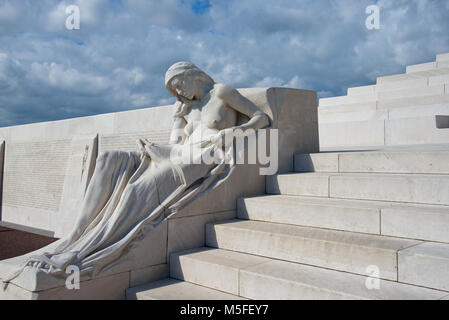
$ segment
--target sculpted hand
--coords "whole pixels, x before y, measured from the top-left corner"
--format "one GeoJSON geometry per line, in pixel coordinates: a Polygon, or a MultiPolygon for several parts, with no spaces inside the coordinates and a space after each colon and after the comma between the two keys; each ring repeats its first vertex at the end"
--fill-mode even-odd
{"type": "Polygon", "coordinates": [[[223,146],[227,147],[229,144],[233,142],[234,135],[234,131],[232,128],[228,128],[220,131],[216,134],[213,136],[209,138],[210,143],[214,144],[215,145],[219,148],[223,146]]]}

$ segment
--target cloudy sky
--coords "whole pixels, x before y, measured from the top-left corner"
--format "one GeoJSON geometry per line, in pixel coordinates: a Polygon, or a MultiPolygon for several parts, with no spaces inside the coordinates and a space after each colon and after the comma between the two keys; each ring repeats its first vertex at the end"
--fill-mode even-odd
{"type": "Polygon", "coordinates": [[[432,61],[437,53],[449,52],[449,1],[445,0],[201,0],[66,0],[0,0],[0,126],[5,126],[53,120],[169,104],[174,102],[164,87],[164,72],[172,63],[179,61],[191,61],[207,72],[218,82],[224,82],[236,87],[256,87],[283,86],[316,90],[321,97],[343,95],[348,87],[374,83],[377,76],[405,72],[405,65],[432,61]],[[367,5],[377,4],[380,9],[380,30],[368,30],[365,25],[367,5]],[[80,30],[66,29],[66,8],[70,5],[77,5],[80,10],[80,30]]]}

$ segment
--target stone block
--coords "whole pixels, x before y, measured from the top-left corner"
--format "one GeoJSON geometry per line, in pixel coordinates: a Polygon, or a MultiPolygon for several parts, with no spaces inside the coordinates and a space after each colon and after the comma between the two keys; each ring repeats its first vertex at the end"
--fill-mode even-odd
{"type": "Polygon", "coordinates": [[[372,120],[370,121],[356,121],[341,123],[325,123],[319,125],[320,144],[320,148],[325,148],[339,146],[339,147],[350,146],[381,146],[385,144],[384,127],[384,120],[372,120]]]}
{"type": "Polygon", "coordinates": [[[269,261],[268,258],[254,256],[236,252],[220,250],[208,248],[201,248],[172,254],[170,258],[170,276],[174,278],[232,294],[239,295],[239,278],[240,270],[245,268],[269,261]]]}
{"type": "Polygon", "coordinates": [[[339,113],[351,112],[374,111],[377,109],[377,102],[375,101],[366,101],[366,102],[350,104],[344,104],[340,105],[328,106],[325,107],[321,106],[318,108],[318,112],[319,116],[323,115],[339,113]]]}
{"type": "Polygon", "coordinates": [[[213,222],[232,219],[236,217],[236,211],[229,211],[206,214],[194,216],[190,216],[171,219],[168,222],[168,232],[167,255],[169,255],[174,252],[186,250],[201,247],[205,245],[205,228],[206,224],[213,222]]]}
{"type": "Polygon", "coordinates": [[[130,270],[130,287],[139,286],[148,283],[161,280],[167,278],[169,275],[169,268],[168,264],[161,264],[159,265],[151,266],[140,269],[130,270]]]}
{"type": "Polygon", "coordinates": [[[449,67],[449,60],[447,60],[443,61],[437,62],[437,68],[443,68],[448,69],[449,67]]]}
{"type": "Polygon", "coordinates": [[[342,96],[327,98],[321,98],[319,102],[319,106],[322,107],[339,105],[350,104],[360,103],[364,103],[368,101],[374,101],[376,100],[376,96],[371,94],[366,94],[362,95],[342,96]]]}
{"type": "Polygon", "coordinates": [[[296,172],[339,172],[339,153],[318,153],[316,154],[297,154],[294,156],[295,162],[295,168],[294,168],[296,172]]]}
{"type": "Polygon", "coordinates": [[[416,88],[410,89],[409,88],[405,89],[390,91],[378,92],[378,100],[396,99],[414,97],[425,96],[444,95],[444,85],[436,85],[431,87],[424,87],[424,86],[416,88]]]}
{"type": "Polygon", "coordinates": [[[67,161],[63,189],[58,213],[53,216],[51,229],[55,231],[55,236],[60,238],[72,231],[78,213],[77,211],[81,205],[79,202],[83,199],[84,195],[94,171],[98,150],[98,135],[77,135],[71,141],[71,147],[70,156],[67,161]]]}
{"type": "Polygon", "coordinates": [[[375,234],[380,234],[380,208],[371,204],[367,204],[362,201],[355,201],[340,199],[318,198],[313,197],[291,196],[276,195],[274,196],[265,196],[250,198],[239,199],[238,212],[238,218],[243,219],[312,227],[357,232],[375,234]]]}
{"type": "Polygon", "coordinates": [[[125,297],[125,291],[129,286],[129,272],[119,274],[80,282],[80,288],[71,290],[67,289],[65,285],[60,287],[39,291],[30,291],[13,284],[9,284],[4,290],[3,285],[0,289],[0,300],[5,299],[36,300],[123,300],[125,297]]]}
{"type": "Polygon", "coordinates": [[[429,86],[435,86],[447,84],[449,83],[449,74],[443,74],[445,75],[441,75],[429,77],[429,86]]]}
{"type": "Polygon", "coordinates": [[[401,282],[432,288],[449,291],[449,244],[435,243],[427,242],[414,247],[399,251],[398,266],[399,282],[401,282]]]}
{"type": "Polygon", "coordinates": [[[428,87],[428,79],[424,77],[422,78],[415,78],[407,79],[399,81],[392,82],[380,83],[376,85],[376,89],[377,93],[388,92],[409,89],[428,87]]]}
{"type": "Polygon", "coordinates": [[[431,116],[429,117],[405,118],[387,120],[385,123],[385,127],[386,145],[400,145],[423,144],[436,144],[447,143],[449,140],[449,130],[439,129],[438,130],[436,116],[431,116]]]}
{"type": "Polygon", "coordinates": [[[433,96],[426,96],[409,98],[391,99],[380,101],[378,101],[377,106],[380,109],[393,109],[407,107],[419,107],[426,108],[433,105],[441,104],[445,104],[449,103],[449,95],[435,95],[433,96]]]}
{"type": "Polygon", "coordinates": [[[286,174],[271,176],[267,176],[267,193],[272,194],[295,195],[310,196],[325,197],[329,197],[329,175],[324,173],[299,173],[295,174],[286,174]]]}
{"type": "Polygon", "coordinates": [[[381,229],[383,235],[432,241],[444,242],[449,243],[449,234],[447,231],[449,227],[449,207],[445,206],[433,206],[418,205],[414,206],[407,206],[387,208],[383,208],[381,212],[381,229]]]}
{"type": "Polygon", "coordinates": [[[369,266],[376,265],[380,271],[380,278],[397,281],[397,251],[418,244],[419,241],[392,238],[365,234],[305,227],[255,221],[233,220],[207,225],[207,245],[213,247],[293,262],[316,266],[359,274],[368,274],[369,266]]]}
{"type": "Polygon", "coordinates": [[[319,114],[319,124],[332,123],[336,123],[361,121],[384,120],[388,119],[388,110],[367,110],[365,111],[360,111],[336,113],[327,113],[319,114]]]}
{"type": "Polygon", "coordinates": [[[262,300],[268,299],[275,300],[357,300],[361,299],[388,300],[420,300],[427,299],[431,300],[440,299],[445,296],[444,292],[402,284],[395,282],[383,280],[379,280],[379,287],[371,289],[365,284],[369,281],[368,277],[309,266],[296,264],[283,261],[271,261],[271,262],[251,267],[241,271],[240,281],[241,295],[251,299],[262,300]]]}
{"type": "MultiPolygon", "coordinates": [[[[449,151],[420,151],[393,151],[371,152],[347,152],[338,154],[338,164],[340,173],[398,173],[443,174],[449,174],[449,151]]],[[[331,154],[324,154],[326,158],[331,154]]],[[[319,153],[316,157],[318,159],[319,153]]]]}
{"type": "Polygon", "coordinates": [[[440,62],[449,61],[449,53],[444,53],[442,54],[437,54],[436,59],[437,62],[440,62]]]}
{"type": "Polygon", "coordinates": [[[128,289],[126,295],[128,300],[244,300],[243,298],[190,283],[173,279],[165,279],[159,281],[144,285],[128,289]]]}
{"type": "Polygon", "coordinates": [[[406,71],[406,73],[411,73],[425,71],[433,70],[437,68],[437,63],[435,62],[428,62],[430,63],[426,63],[420,64],[407,66],[406,71]]]}
{"type": "Polygon", "coordinates": [[[376,86],[374,85],[370,85],[368,86],[364,86],[349,88],[347,90],[347,95],[349,96],[362,95],[375,97],[376,91],[376,86]]]}
{"type": "Polygon", "coordinates": [[[449,180],[446,175],[406,174],[364,174],[353,173],[347,174],[333,175],[329,177],[329,191],[330,197],[336,198],[376,200],[428,204],[449,205],[449,195],[446,190],[449,190],[449,180]]]}
{"type": "Polygon", "coordinates": [[[430,117],[441,114],[449,114],[449,103],[445,104],[437,104],[426,106],[407,107],[403,108],[396,108],[388,110],[388,120],[392,120],[404,118],[411,118],[430,117]]]}

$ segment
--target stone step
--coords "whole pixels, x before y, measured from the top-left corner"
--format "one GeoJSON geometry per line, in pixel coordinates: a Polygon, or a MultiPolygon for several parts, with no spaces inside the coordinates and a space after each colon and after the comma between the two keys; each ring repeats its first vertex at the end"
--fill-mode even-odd
{"type": "Polygon", "coordinates": [[[415,97],[392,99],[388,99],[380,101],[373,101],[366,103],[344,104],[331,106],[321,107],[318,108],[319,115],[341,113],[352,112],[371,111],[389,109],[393,109],[417,107],[428,108],[434,106],[449,105],[449,95],[445,94],[446,95],[438,95],[415,97]]]}
{"type": "Polygon", "coordinates": [[[298,196],[272,195],[247,198],[242,198],[238,200],[238,218],[246,220],[260,221],[321,228],[372,234],[380,234],[380,208],[373,205],[365,204],[359,201],[298,196]]]}
{"type": "Polygon", "coordinates": [[[260,197],[244,198],[238,200],[238,218],[260,221],[338,230],[398,237],[421,240],[444,242],[449,243],[449,206],[423,205],[376,201],[323,198],[300,196],[269,195],[260,197]]]}
{"type": "Polygon", "coordinates": [[[225,291],[229,290],[233,293],[237,287],[240,295],[250,299],[275,300],[344,299],[443,299],[448,293],[385,280],[368,278],[369,277],[294,263],[259,257],[247,254],[218,249],[200,248],[191,251],[172,254],[170,263],[175,265],[173,274],[182,279],[195,282],[225,291]],[[212,270],[216,272],[214,278],[208,275],[212,270]]]}
{"type": "Polygon", "coordinates": [[[329,114],[342,113],[347,112],[368,111],[375,111],[377,108],[377,102],[375,101],[369,101],[371,102],[361,103],[349,104],[345,104],[330,106],[325,106],[327,107],[320,106],[318,109],[318,115],[329,114]]]}
{"type": "Polygon", "coordinates": [[[319,101],[319,107],[323,107],[339,105],[346,104],[365,103],[369,103],[371,101],[376,101],[376,95],[368,95],[364,94],[362,95],[346,96],[342,96],[327,98],[321,98],[319,101]]]}
{"type": "Polygon", "coordinates": [[[449,95],[434,95],[432,96],[427,96],[408,98],[390,99],[379,101],[378,100],[376,105],[377,109],[389,109],[411,107],[419,107],[417,106],[428,107],[434,105],[449,104],[449,95]]]}
{"type": "Polygon", "coordinates": [[[439,62],[449,61],[449,53],[444,53],[442,54],[438,54],[436,57],[436,61],[439,62]]]}
{"type": "Polygon", "coordinates": [[[449,68],[440,68],[433,70],[416,72],[408,74],[399,74],[387,76],[379,77],[377,79],[377,85],[382,84],[396,82],[400,81],[417,79],[422,78],[426,78],[447,74],[449,73],[449,68]]]}
{"type": "Polygon", "coordinates": [[[449,94],[447,85],[449,75],[445,74],[427,79],[416,79],[390,83],[382,84],[376,86],[375,92],[367,94],[360,94],[327,98],[320,99],[319,103],[319,107],[327,108],[345,105],[362,104],[367,104],[385,100],[420,97],[435,96],[440,96],[449,94]],[[431,81],[432,85],[428,86],[428,81],[431,81]]]}
{"type": "Polygon", "coordinates": [[[385,110],[375,110],[357,111],[351,112],[329,113],[318,113],[318,119],[319,123],[336,123],[356,121],[384,120],[388,119],[388,110],[384,109],[385,110]]]}
{"type": "Polygon", "coordinates": [[[367,173],[409,173],[432,174],[449,174],[449,150],[432,150],[428,151],[416,149],[408,151],[392,150],[360,152],[332,152],[308,154],[299,154],[295,155],[295,172],[301,172],[367,173]]]}
{"type": "Polygon", "coordinates": [[[411,88],[396,90],[379,92],[377,95],[379,101],[393,99],[397,99],[415,97],[429,96],[442,95],[442,97],[445,93],[445,85],[437,85],[430,87],[421,87],[411,88]]]}
{"type": "Polygon", "coordinates": [[[439,127],[439,122],[437,121],[437,117],[442,115],[436,115],[432,116],[424,116],[408,118],[402,118],[386,120],[385,123],[385,145],[398,145],[421,144],[436,144],[449,142],[449,130],[444,129],[448,127],[439,127]]]}
{"type": "Polygon", "coordinates": [[[369,266],[376,265],[380,271],[380,278],[397,281],[397,251],[422,243],[419,241],[340,231],[255,221],[231,220],[218,223],[214,223],[206,225],[206,242],[208,246],[223,249],[294,262],[365,275],[369,266]]]}
{"type": "Polygon", "coordinates": [[[398,257],[399,273],[399,281],[411,284],[448,291],[449,291],[449,244],[426,242],[419,245],[404,250],[400,252],[398,257]]]}
{"type": "Polygon", "coordinates": [[[239,300],[244,299],[234,295],[204,287],[191,283],[169,278],[136,287],[130,288],[126,290],[126,296],[127,300],[239,300]]]}
{"type": "MultiPolygon", "coordinates": [[[[431,117],[437,115],[449,115],[449,103],[444,104],[436,104],[428,106],[419,106],[400,108],[394,108],[388,110],[388,119],[390,120],[406,118],[412,118],[431,117]]],[[[380,111],[382,110],[377,110],[380,111]]]]}
{"type": "Polygon", "coordinates": [[[294,195],[337,198],[363,200],[371,200],[427,204],[444,205],[449,205],[449,175],[439,174],[392,174],[370,173],[292,173],[271,176],[267,176],[267,193],[272,194],[294,195]]]}
{"type": "Polygon", "coordinates": [[[348,88],[347,90],[347,94],[348,96],[365,95],[375,95],[376,91],[376,86],[374,85],[370,85],[368,86],[364,86],[348,88]]]}
{"type": "Polygon", "coordinates": [[[408,145],[448,143],[449,139],[449,131],[446,126],[440,126],[444,121],[437,121],[437,116],[446,116],[444,115],[423,116],[408,118],[397,118],[386,120],[379,120],[340,122],[327,122],[319,123],[319,129],[320,149],[338,146],[344,147],[355,146],[408,145]]]}
{"type": "Polygon", "coordinates": [[[437,66],[439,69],[448,68],[449,68],[449,60],[447,60],[445,61],[437,62],[437,66]]]}
{"type": "Polygon", "coordinates": [[[268,258],[255,256],[233,251],[218,250],[213,248],[199,248],[170,254],[170,277],[177,279],[182,280],[236,295],[240,295],[239,278],[239,270],[270,261],[268,258]]]}
{"type": "Polygon", "coordinates": [[[324,123],[319,122],[319,137],[320,149],[338,146],[340,147],[345,146],[380,146],[385,144],[386,137],[385,136],[385,120],[371,120],[367,121],[336,122],[324,123]]]}
{"type": "Polygon", "coordinates": [[[420,106],[399,108],[387,109],[372,110],[348,112],[318,113],[318,117],[319,123],[335,123],[359,121],[384,120],[389,120],[407,118],[429,117],[437,115],[449,115],[449,103],[444,104],[438,104],[427,106],[420,106]]]}
{"type": "Polygon", "coordinates": [[[425,71],[433,70],[437,68],[437,62],[427,62],[429,63],[425,63],[407,66],[406,69],[406,74],[411,73],[425,71]]]}

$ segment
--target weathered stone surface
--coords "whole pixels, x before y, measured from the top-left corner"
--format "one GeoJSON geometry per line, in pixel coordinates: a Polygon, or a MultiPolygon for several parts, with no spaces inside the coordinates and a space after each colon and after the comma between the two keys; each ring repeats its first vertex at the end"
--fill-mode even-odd
{"type": "Polygon", "coordinates": [[[341,198],[375,200],[404,202],[430,204],[449,205],[449,194],[445,191],[449,190],[449,178],[445,175],[424,175],[402,174],[341,174],[329,176],[329,191],[330,197],[341,198]]]}
{"type": "Polygon", "coordinates": [[[294,168],[296,172],[339,172],[339,159],[340,153],[327,153],[305,154],[298,154],[294,155],[295,163],[295,168],[294,168]]]}
{"type": "Polygon", "coordinates": [[[204,246],[206,241],[205,230],[206,224],[213,222],[232,219],[236,217],[236,211],[229,211],[200,215],[175,218],[168,221],[168,233],[167,254],[169,257],[171,253],[196,248],[204,246]]]}
{"type": "Polygon", "coordinates": [[[98,152],[98,135],[78,135],[71,140],[70,155],[67,161],[63,188],[58,212],[51,217],[51,230],[55,230],[55,237],[61,238],[73,229],[81,203],[79,202],[83,198],[95,168],[95,165],[98,152]]]}
{"type": "Polygon", "coordinates": [[[137,287],[131,288],[126,291],[127,300],[244,300],[243,298],[190,283],[173,279],[166,279],[137,287]]]}
{"type": "Polygon", "coordinates": [[[372,265],[378,266],[380,273],[380,278],[384,279],[397,280],[397,251],[418,244],[419,241],[399,239],[365,234],[288,225],[254,221],[234,220],[207,225],[207,245],[213,247],[268,257],[283,260],[317,266],[360,274],[367,274],[367,268],[372,265]]]}
{"type": "Polygon", "coordinates": [[[398,267],[399,281],[416,285],[443,290],[449,291],[449,244],[427,242],[404,250],[399,251],[398,267]]]}
{"type": "Polygon", "coordinates": [[[354,121],[361,121],[384,120],[388,120],[388,110],[363,110],[365,111],[360,111],[336,113],[319,113],[319,120],[320,124],[327,123],[349,122],[354,121]]]}
{"type": "Polygon", "coordinates": [[[129,286],[129,272],[128,272],[81,282],[79,291],[75,289],[71,290],[67,289],[64,285],[61,287],[40,291],[29,291],[13,284],[9,284],[6,290],[0,287],[0,300],[5,299],[38,300],[121,300],[125,299],[125,291],[129,286]]]}
{"type": "Polygon", "coordinates": [[[238,203],[238,218],[245,219],[302,226],[349,231],[374,234],[380,234],[380,207],[367,202],[339,199],[319,198],[311,197],[274,195],[240,199],[238,203]]]}
{"type": "Polygon", "coordinates": [[[380,146],[385,144],[385,120],[372,120],[370,121],[354,121],[342,123],[327,123],[319,124],[320,148],[323,148],[335,146],[363,146],[367,145],[372,146],[380,146]]]}
{"type": "Polygon", "coordinates": [[[406,71],[406,73],[410,73],[417,72],[433,70],[437,68],[437,63],[435,62],[428,62],[430,63],[426,63],[420,64],[407,66],[406,71]]]}
{"type": "Polygon", "coordinates": [[[430,87],[422,87],[410,89],[405,89],[392,91],[378,92],[378,100],[395,99],[425,96],[444,95],[444,85],[438,85],[430,87]]]}
{"type": "Polygon", "coordinates": [[[167,278],[169,275],[169,268],[168,264],[161,264],[152,266],[140,269],[130,270],[130,287],[139,286],[148,283],[161,280],[167,278]]]}
{"type": "Polygon", "coordinates": [[[390,145],[426,144],[448,143],[449,139],[449,131],[447,130],[438,129],[436,123],[436,116],[431,116],[429,117],[410,118],[402,119],[395,119],[386,121],[385,126],[385,144],[390,145]]]}
{"type": "Polygon", "coordinates": [[[382,234],[390,236],[418,239],[430,241],[449,242],[449,235],[448,231],[449,225],[449,206],[429,206],[417,205],[415,206],[408,206],[387,208],[383,208],[381,214],[382,227],[381,225],[382,234]]]}
{"type": "MultiPolygon", "coordinates": [[[[420,173],[445,174],[449,173],[449,151],[416,151],[394,152],[385,151],[383,152],[348,152],[338,154],[339,168],[339,172],[370,173],[420,173]]],[[[318,158],[319,154],[313,157],[318,158]]],[[[327,157],[327,154],[323,154],[327,157]]]]}
{"type": "Polygon", "coordinates": [[[231,251],[227,251],[208,248],[201,248],[172,254],[170,258],[170,275],[171,277],[236,295],[239,295],[239,278],[240,270],[247,267],[270,261],[268,258],[259,257],[231,251]]]}
{"type": "Polygon", "coordinates": [[[329,174],[321,173],[301,173],[295,174],[289,173],[291,174],[284,174],[267,177],[267,193],[272,194],[295,195],[308,196],[329,197],[329,174]]]}
{"type": "Polygon", "coordinates": [[[449,181],[448,176],[443,174],[439,175],[424,174],[420,175],[410,174],[384,174],[354,173],[303,173],[283,174],[270,177],[267,178],[267,192],[271,194],[276,194],[310,196],[367,200],[391,201],[428,204],[449,205],[449,194],[445,191],[449,189],[449,181]]]}
{"type": "Polygon", "coordinates": [[[443,298],[446,294],[445,292],[412,286],[390,281],[374,279],[379,282],[379,289],[370,289],[365,285],[369,279],[363,276],[292,263],[273,260],[273,261],[242,270],[240,277],[240,289],[241,295],[251,299],[261,299],[284,300],[295,299],[302,300],[351,299],[407,300],[438,299],[443,298]]]}
{"type": "Polygon", "coordinates": [[[449,59],[449,53],[445,53],[441,54],[437,54],[436,57],[436,61],[439,62],[448,61],[449,59]]]}

